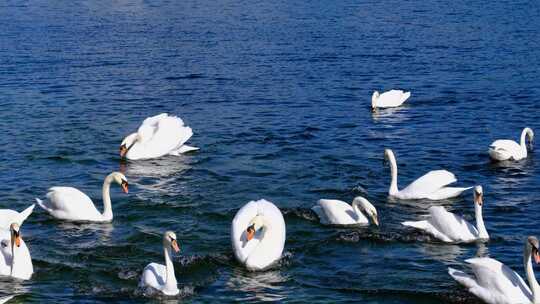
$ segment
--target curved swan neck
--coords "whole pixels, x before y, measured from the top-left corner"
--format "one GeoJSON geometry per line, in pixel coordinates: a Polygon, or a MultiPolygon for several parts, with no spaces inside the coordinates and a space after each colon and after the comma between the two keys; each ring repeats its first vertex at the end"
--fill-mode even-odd
{"type": "Polygon", "coordinates": [[[479,233],[478,237],[482,239],[489,239],[489,236],[485,227],[484,220],[483,222],[482,207],[481,205],[475,203],[475,211],[476,223],[477,229],[479,233]]]}
{"type": "Polygon", "coordinates": [[[529,128],[524,128],[521,134],[520,140],[520,144],[521,150],[522,150],[525,155],[527,152],[526,140],[529,133],[529,132],[533,131],[529,128]]]}
{"type": "Polygon", "coordinates": [[[110,186],[113,180],[112,173],[105,178],[102,189],[102,198],[104,207],[102,215],[103,216],[105,220],[112,220],[113,216],[111,203],[110,194],[110,186]]]}
{"type": "Polygon", "coordinates": [[[164,252],[166,271],[165,285],[167,289],[171,288],[173,289],[177,288],[176,286],[177,282],[175,276],[173,263],[171,257],[171,250],[170,246],[164,244],[164,252]]]}
{"type": "Polygon", "coordinates": [[[397,165],[396,160],[394,155],[391,151],[386,155],[388,156],[388,160],[390,164],[391,170],[391,182],[389,190],[389,195],[393,195],[399,192],[397,184],[397,165]]]}
{"type": "Polygon", "coordinates": [[[523,256],[524,262],[524,266],[527,278],[533,297],[533,303],[537,304],[540,303],[540,288],[535,276],[534,273],[532,262],[532,258],[531,249],[527,242],[525,245],[523,256]]]}

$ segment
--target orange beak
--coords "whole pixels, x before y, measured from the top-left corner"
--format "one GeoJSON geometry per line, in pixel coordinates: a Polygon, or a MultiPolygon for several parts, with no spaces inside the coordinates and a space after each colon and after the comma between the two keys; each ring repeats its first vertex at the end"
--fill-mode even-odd
{"type": "Polygon", "coordinates": [[[128,151],[127,147],[124,145],[123,144],[120,148],[120,154],[121,158],[124,158],[128,151]]]}
{"type": "Polygon", "coordinates": [[[173,249],[175,253],[177,253],[181,250],[180,249],[176,240],[173,240],[171,244],[173,249]]]}
{"type": "Polygon", "coordinates": [[[255,232],[255,228],[254,230],[253,226],[249,226],[246,232],[246,234],[247,240],[249,241],[254,238],[255,232]]]}
{"type": "Polygon", "coordinates": [[[121,186],[123,190],[124,193],[128,194],[129,190],[128,188],[128,184],[126,183],[122,183],[121,186]]]}
{"type": "Polygon", "coordinates": [[[15,240],[15,244],[18,248],[19,246],[20,248],[21,240],[20,236],[16,236],[15,240]]]}

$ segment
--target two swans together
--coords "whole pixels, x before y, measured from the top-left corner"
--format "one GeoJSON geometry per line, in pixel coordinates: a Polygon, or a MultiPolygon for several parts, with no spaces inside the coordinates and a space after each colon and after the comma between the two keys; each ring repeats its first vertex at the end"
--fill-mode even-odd
{"type": "Polygon", "coordinates": [[[245,265],[248,270],[263,270],[268,268],[278,261],[281,257],[284,247],[286,235],[286,229],[283,217],[279,209],[271,202],[262,199],[257,201],[252,201],[242,207],[236,214],[232,222],[231,229],[231,240],[234,253],[237,260],[241,263],[245,265]]]}
{"type": "Polygon", "coordinates": [[[448,268],[448,273],[459,283],[466,287],[468,291],[487,303],[492,304],[523,304],[527,303],[540,304],[540,287],[535,277],[532,262],[533,259],[536,264],[540,263],[540,245],[538,239],[533,236],[529,236],[525,242],[523,254],[523,262],[529,287],[520,276],[520,275],[502,263],[492,258],[472,258],[465,261],[470,264],[474,277],[470,276],[464,272],[452,268],[448,268]]]}
{"type": "Polygon", "coordinates": [[[520,160],[526,158],[528,153],[527,148],[526,140],[528,136],[529,142],[529,147],[532,151],[534,137],[534,133],[532,129],[527,127],[523,129],[521,135],[519,144],[512,140],[497,140],[493,142],[490,146],[488,151],[489,155],[492,159],[496,161],[515,160],[520,160]]]}
{"type": "Polygon", "coordinates": [[[445,170],[439,170],[431,171],[422,176],[403,189],[399,191],[397,180],[398,170],[395,156],[392,150],[386,148],[384,154],[384,159],[390,163],[391,173],[391,182],[389,190],[389,196],[401,199],[418,199],[441,200],[456,197],[460,195],[463,191],[473,188],[471,187],[448,187],[447,185],[451,184],[457,181],[457,180],[454,174],[445,170]]]}
{"type": "Polygon", "coordinates": [[[120,156],[132,160],[157,158],[166,155],[179,155],[191,151],[198,150],[198,148],[189,146],[184,144],[192,137],[193,133],[191,128],[185,125],[181,118],[163,113],[152,117],[146,118],[136,132],[125,137],[120,146],[120,156]]]}
{"type": "Polygon", "coordinates": [[[353,201],[351,205],[339,200],[323,199],[319,200],[317,205],[311,208],[318,216],[322,224],[329,225],[366,225],[370,223],[366,215],[370,217],[374,224],[378,226],[379,224],[377,212],[376,208],[366,199],[358,195],[353,201]],[[362,209],[365,213],[365,216],[362,212],[362,209]]]}
{"type": "Polygon", "coordinates": [[[425,220],[413,222],[408,221],[401,224],[415,228],[423,231],[444,242],[458,243],[463,242],[463,243],[472,242],[479,240],[488,240],[489,236],[485,227],[482,214],[483,196],[483,190],[481,186],[476,186],[474,190],[474,204],[476,220],[476,228],[461,217],[447,211],[441,206],[431,206],[429,209],[429,218],[425,220]]]}

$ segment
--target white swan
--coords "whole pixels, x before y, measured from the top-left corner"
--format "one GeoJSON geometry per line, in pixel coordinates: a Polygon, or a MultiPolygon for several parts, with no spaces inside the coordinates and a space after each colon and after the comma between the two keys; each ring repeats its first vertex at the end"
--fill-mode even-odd
{"type": "Polygon", "coordinates": [[[245,265],[248,270],[264,270],[279,260],[283,252],[286,235],[286,229],[284,220],[280,211],[274,204],[263,199],[264,200],[251,201],[240,209],[235,216],[232,222],[231,233],[231,239],[234,253],[238,261],[245,265]]]}
{"type": "Polygon", "coordinates": [[[185,144],[193,134],[192,129],[184,124],[183,120],[175,116],[169,116],[164,113],[145,119],[136,133],[132,133],[123,140],[120,147],[120,156],[133,160],[157,158],[166,155],[177,155],[191,151],[198,150],[198,148],[189,146],[185,144]]]}
{"type": "Polygon", "coordinates": [[[12,223],[9,230],[0,230],[0,275],[9,276],[24,280],[29,280],[33,273],[33,267],[30,253],[26,244],[22,239],[20,232],[20,226],[16,223],[12,223]]]}
{"type": "Polygon", "coordinates": [[[520,139],[520,144],[512,140],[497,140],[492,143],[489,148],[488,152],[491,158],[492,159],[497,161],[512,160],[520,160],[527,157],[527,152],[526,137],[528,137],[529,141],[530,148],[532,149],[534,137],[534,133],[532,129],[527,127],[523,129],[520,139]]]}
{"type": "Polygon", "coordinates": [[[483,191],[481,186],[476,186],[474,190],[474,204],[476,220],[476,228],[461,217],[447,211],[441,206],[431,206],[429,209],[430,217],[426,220],[412,222],[408,221],[402,223],[403,225],[422,230],[428,233],[442,241],[447,242],[473,242],[477,240],[488,240],[489,236],[485,227],[482,215],[483,195],[483,191]]]}
{"type": "Polygon", "coordinates": [[[54,217],[62,220],[75,221],[102,222],[108,222],[112,221],[113,217],[110,195],[110,186],[113,181],[120,185],[125,193],[128,193],[128,184],[127,180],[123,174],[118,172],[113,172],[105,178],[102,189],[102,195],[104,207],[103,213],[99,212],[90,198],[78,189],[70,187],[52,187],[46,195],[47,201],[42,201],[36,197],[37,204],[54,217]]]}
{"type": "Polygon", "coordinates": [[[358,195],[353,201],[351,205],[339,200],[321,199],[312,209],[318,216],[322,224],[331,225],[346,225],[369,224],[369,219],[362,213],[362,209],[370,217],[375,225],[379,225],[376,208],[366,199],[358,195]]]}
{"type": "Polygon", "coordinates": [[[399,191],[397,184],[397,166],[395,157],[393,151],[389,149],[385,149],[385,160],[389,161],[391,169],[391,184],[389,190],[389,195],[399,199],[422,199],[439,200],[451,198],[458,196],[464,191],[473,188],[471,187],[445,187],[457,181],[454,174],[445,170],[439,170],[431,171],[417,179],[404,189],[399,191]]]}
{"type": "Polygon", "coordinates": [[[8,296],[0,298],[0,304],[6,303],[11,300],[11,299],[15,297],[14,295],[10,295],[12,296],[8,296]]]}
{"type": "Polygon", "coordinates": [[[485,302],[491,304],[522,304],[529,303],[540,304],[540,288],[534,274],[532,262],[532,258],[538,264],[540,261],[539,246],[539,242],[537,238],[533,236],[529,236],[525,243],[523,255],[523,262],[529,285],[528,287],[522,278],[514,271],[497,260],[490,258],[472,258],[465,261],[470,264],[475,276],[472,277],[463,272],[452,268],[448,268],[448,273],[458,282],[467,288],[469,292],[473,294],[485,302]]]}
{"type": "Polygon", "coordinates": [[[15,223],[19,224],[20,227],[27,218],[33,211],[35,204],[32,204],[32,205],[28,207],[24,210],[22,212],[18,212],[14,210],[8,209],[0,209],[0,229],[4,229],[7,230],[9,229],[11,224],[15,223]]]}
{"type": "Polygon", "coordinates": [[[405,92],[401,90],[391,90],[381,94],[380,95],[378,91],[374,91],[372,98],[372,111],[376,111],[377,108],[384,108],[397,107],[401,105],[410,97],[411,93],[409,92],[405,92]]]}
{"type": "Polygon", "coordinates": [[[171,257],[172,256],[171,249],[176,253],[180,251],[178,244],[177,238],[175,233],[171,231],[166,231],[163,237],[163,246],[165,261],[165,265],[154,263],[148,264],[144,269],[139,285],[139,287],[146,287],[148,286],[160,291],[164,294],[170,296],[178,295],[179,291],[177,285],[177,281],[175,276],[173,263],[171,257]]]}

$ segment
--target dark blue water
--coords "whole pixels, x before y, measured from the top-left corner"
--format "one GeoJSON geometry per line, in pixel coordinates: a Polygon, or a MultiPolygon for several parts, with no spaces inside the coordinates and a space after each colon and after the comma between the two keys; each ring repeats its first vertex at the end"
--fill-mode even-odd
{"type": "MultiPolygon", "coordinates": [[[[162,261],[161,236],[166,229],[177,231],[183,252],[175,258],[176,275],[183,294],[166,302],[193,302],[276,301],[303,303],[477,303],[445,273],[448,266],[464,268],[463,260],[478,254],[497,258],[522,274],[522,240],[528,235],[538,235],[540,171],[537,153],[509,167],[489,163],[486,148],[495,138],[517,139],[526,125],[540,133],[540,6],[528,1],[335,1],[116,1],[9,1],[0,3],[0,207],[22,210],[53,185],[77,186],[101,205],[100,190],[105,174],[124,169],[132,187],[128,196],[113,188],[114,223],[107,225],[76,225],[55,221],[38,208],[23,227],[23,236],[31,249],[36,273],[28,282],[0,279],[0,292],[24,294],[16,298],[25,303],[67,303],[142,302],[164,299],[144,296],[136,287],[144,265],[162,261]],[[460,185],[483,184],[485,195],[484,218],[492,240],[486,245],[444,245],[399,225],[400,221],[418,219],[432,202],[403,203],[387,199],[390,171],[382,165],[383,148],[392,148],[397,155],[401,187],[429,170],[444,168],[456,173],[460,185]],[[249,273],[234,261],[230,244],[230,223],[239,206],[261,197],[276,203],[286,215],[287,235],[285,254],[278,268],[262,273],[249,273]],[[144,118],[163,112],[179,115],[195,131],[190,143],[202,149],[190,155],[121,164],[117,154],[121,138],[134,131],[144,118]],[[321,227],[309,209],[320,198],[352,199],[363,194],[378,208],[381,227],[344,229],[321,227]],[[412,96],[403,108],[372,115],[369,102],[373,91],[400,88],[412,91],[412,96]]],[[[473,220],[472,192],[459,198],[438,203],[473,220]]]]}

